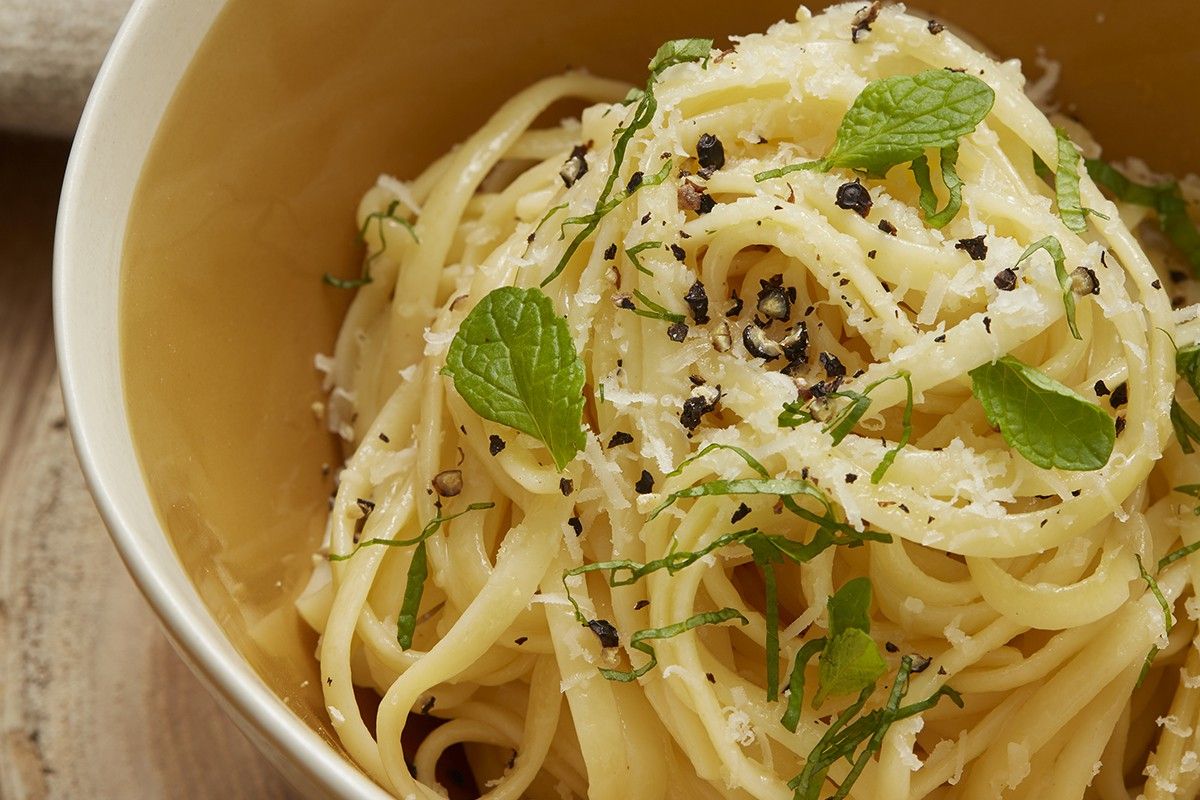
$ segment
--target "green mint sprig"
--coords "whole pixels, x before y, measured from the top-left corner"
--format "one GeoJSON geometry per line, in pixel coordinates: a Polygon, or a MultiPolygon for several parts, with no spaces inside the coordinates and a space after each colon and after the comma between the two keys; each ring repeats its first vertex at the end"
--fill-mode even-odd
{"type": "Polygon", "coordinates": [[[998,427],[1007,444],[1036,466],[1046,469],[1054,468],[1077,471],[1088,471],[1102,468],[1111,457],[1116,435],[1114,422],[1101,408],[1050,377],[1010,356],[1006,356],[971,370],[972,391],[983,407],[989,423],[998,427]]]}
{"type": "Polygon", "coordinates": [[[532,435],[545,444],[560,472],[585,445],[586,439],[582,426],[584,366],[575,350],[565,320],[555,314],[550,298],[537,288],[502,287],[489,292],[465,318],[450,345],[443,373],[453,378],[456,390],[473,410],[482,417],[532,435]]]}
{"type": "Polygon", "coordinates": [[[961,206],[961,183],[956,170],[959,139],[976,129],[993,107],[996,94],[987,84],[975,76],[942,69],[932,69],[913,75],[897,75],[871,82],[857,97],[843,118],[836,135],[834,145],[825,157],[755,174],[755,180],[760,182],[803,170],[828,171],[837,167],[862,171],[870,177],[881,178],[893,167],[910,162],[921,192],[920,203],[929,225],[941,228],[955,217],[961,206]],[[949,193],[947,205],[941,212],[936,210],[937,199],[932,187],[926,153],[930,150],[940,151],[942,179],[949,193]]]}
{"type": "Polygon", "coordinates": [[[1075,340],[1082,340],[1076,321],[1076,311],[1075,298],[1070,277],[1065,268],[1065,254],[1061,244],[1056,237],[1049,235],[1030,245],[1022,254],[1014,266],[1018,266],[1031,257],[1040,250],[1045,250],[1052,260],[1056,278],[1059,284],[1069,330],[1075,340]]]}

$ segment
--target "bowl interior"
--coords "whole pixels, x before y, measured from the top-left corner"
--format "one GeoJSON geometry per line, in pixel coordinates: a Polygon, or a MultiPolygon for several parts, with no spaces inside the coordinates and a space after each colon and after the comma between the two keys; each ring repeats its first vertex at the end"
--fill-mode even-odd
{"type": "MultiPolygon", "coordinates": [[[[538,78],[574,66],[639,82],[656,45],[669,38],[759,31],[796,10],[791,2],[734,3],[694,0],[682,16],[669,4],[601,3],[570,9],[548,0],[424,4],[378,0],[338,3],[310,0],[287,4],[232,0],[221,13],[173,97],[142,171],[128,223],[121,274],[120,329],[123,379],[133,440],[164,531],[212,618],[263,680],[302,720],[337,746],[325,718],[311,636],[291,607],[310,571],[341,454],[311,408],[322,396],[312,356],[329,351],[349,296],[319,280],[326,270],[347,274],[360,257],[352,221],[358,198],[381,171],[408,178],[477,127],[504,98],[538,78]]],[[[1058,94],[1114,156],[1139,155],[1158,169],[1185,172],[1200,169],[1200,107],[1178,101],[1191,95],[1200,46],[1163,30],[1200,30],[1200,6],[1170,0],[968,3],[924,2],[923,8],[970,31],[1001,56],[1021,57],[1033,75],[1039,45],[1064,67],[1058,94]]]]}

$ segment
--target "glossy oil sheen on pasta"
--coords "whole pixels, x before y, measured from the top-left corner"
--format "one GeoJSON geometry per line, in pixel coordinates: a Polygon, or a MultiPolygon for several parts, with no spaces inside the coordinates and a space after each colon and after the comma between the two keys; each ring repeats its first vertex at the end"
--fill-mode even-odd
{"type": "MultiPolygon", "coordinates": [[[[327,370],[330,424],[349,442],[320,565],[299,609],[316,631],[325,703],[342,745],[374,779],[400,797],[439,797],[434,768],[447,748],[462,742],[480,793],[488,797],[701,798],[1060,798],[1195,797],[1200,786],[1200,653],[1193,645],[1193,559],[1159,560],[1200,538],[1200,518],[1177,486],[1200,483],[1200,461],[1184,455],[1169,422],[1177,382],[1175,352],[1200,336],[1188,288],[1170,285],[1180,259],[1159,236],[1135,237],[1150,212],[1108,200],[1079,163],[1086,230],[1072,230],[1033,157],[1063,170],[1056,127],[1027,95],[1018,64],[1000,62],[899,8],[867,21],[856,4],[797,19],[664,70],[653,79],[654,115],[615,152],[642,104],[621,84],[577,73],[545,79],[512,98],[473,136],[409,184],[383,178],[360,203],[370,281],[358,288],[327,370]],[[584,446],[561,472],[542,441],[478,415],[442,368],[462,321],[493,289],[542,286],[584,366],[584,446]],[[872,81],[944,68],[978,79],[995,94],[988,114],[956,145],[962,207],[942,229],[929,226],[912,170],[896,167],[880,178],[837,167],[764,174],[829,154],[844,114],[872,81]],[[973,393],[972,371],[1010,355],[1104,411],[1117,437],[1099,469],[1042,469],[1013,448],[973,393]],[[828,644],[807,669],[807,691],[793,697],[806,643],[838,639],[829,599],[862,577],[871,585],[867,628],[884,668],[851,691],[830,691],[828,644]],[[1092,269],[1099,291],[1069,292],[1080,337],[1069,330],[1062,280],[1049,253],[1025,250],[1050,235],[1062,246],[1067,270],[1092,269]],[[831,531],[838,542],[799,557],[764,558],[749,538],[719,538],[746,529],[801,545],[831,531]],[[868,734],[799,789],[794,779],[857,719],[868,734]],[[554,129],[530,128],[547,107],[567,97],[595,104],[554,129]],[[406,754],[400,735],[416,711],[445,721],[406,754]],[[870,406],[850,432],[831,433],[830,416],[863,395],[870,406]],[[418,579],[423,588],[410,643],[397,620],[418,579]],[[361,714],[353,687],[373,687],[382,698],[373,726],[361,714]],[[738,479],[745,491],[702,491],[659,508],[678,491],[738,479]],[[804,325],[804,357],[774,352],[804,325]],[[577,241],[585,217],[611,197],[621,198],[577,241]],[[639,578],[626,581],[588,564],[617,561],[639,578]],[[721,143],[720,164],[696,149],[705,134],[721,143]],[[856,178],[871,196],[869,208],[844,194],[856,178]],[[765,474],[813,491],[766,490],[765,474]],[[434,478],[458,470],[462,491],[434,478]],[[929,698],[927,710],[896,714],[929,698]]],[[[1062,122],[1091,156],[1086,133],[1062,122]]]]}

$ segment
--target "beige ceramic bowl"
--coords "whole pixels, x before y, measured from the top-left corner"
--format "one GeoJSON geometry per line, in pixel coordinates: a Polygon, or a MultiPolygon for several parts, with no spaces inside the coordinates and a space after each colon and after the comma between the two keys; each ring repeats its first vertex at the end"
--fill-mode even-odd
{"type": "MultiPolygon", "coordinates": [[[[565,3],[542,0],[432,3],[398,0],[143,0],[132,11],[96,84],[71,157],[59,221],[55,283],[56,321],[64,389],[80,459],[120,553],[184,658],[273,762],[307,795],[370,798],[385,795],[346,760],[327,725],[310,635],[291,607],[310,569],[332,483],[323,465],[337,466],[339,453],[310,410],[321,394],[312,354],[329,349],[348,297],[320,283],[323,271],[354,271],[353,212],[360,195],[380,171],[408,177],[479,125],[503,98],[539,77],[575,65],[635,81],[658,44],[673,37],[753,32],[795,12],[791,0],[565,3]]],[[[1060,94],[1114,155],[1140,154],[1158,169],[1200,169],[1200,107],[1195,103],[1200,5],[1169,0],[1011,0],[969,3],[929,0],[927,11],[963,26],[1000,54],[1032,60],[1039,44],[1064,65],[1060,94]]]]}

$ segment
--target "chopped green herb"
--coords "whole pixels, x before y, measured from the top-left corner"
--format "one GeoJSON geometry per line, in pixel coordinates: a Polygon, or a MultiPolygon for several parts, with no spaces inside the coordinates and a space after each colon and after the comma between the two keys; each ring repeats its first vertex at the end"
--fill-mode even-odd
{"type": "MultiPolygon", "coordinates": [[[[824,425],[823,431],[831,434],[835,446],[841,443],[857,425],[871,405],[870,392],[884,383],[894,380],[903,380],[906,385],[906,400],[902,421],[902,434],[896,446],[888,450],[871,475],[872,483],[879,483],[899,453],[910,441],[912,432],[913,394],[910,372],[901,369],[895,374],[870,383],[860,392],[848,389],[842,389],[828,393],[825,398],[834,397],[847,399],[851,401],[824,425]]],[[[790,428],[812,421],[814,417],[808,406],[798,403],[785,403],[776,423],[781,427],[790,428]]]]}
{"type": "Polygon", "coordinates": [[[397,641],[402,650],[408,650],[411,646],[427,573],[427,555],[426,542],[423,538],[415,548],[407,574],[404,595],[397,623],[397,641]]]}
{"type": "Polygon", "coordinates": [[[914,667],[914,657],[906,654],[901,660],[900,666],[887,700],[882,708],[863,715],[852,723],[851,719],[857,716],[874,690],[874,685],[863,689],[858,698],[833,721],[806,758],[804,769],[787,784],[798,800],[818,800],[830,767],[844,757],[852,766],[832,798],[842,800],[848,796],[854,784],[872,756],[879,751],[886,733],[893,723],[919,714],[935,706],[944,695],[961,708],[963,704],[960,694],[948,686],[942,686],[926,700],[904,706],[900,704],[908,689],[909,677],[914,667]],[[856,757],[856,752],[865,741],[866,747],[856,757]]]}
{"type": "Polygon", "coordinates": [[[1194,452],[1193,442],[1200,443],[1200,424],[1186,412],[1177,400],[1173,400],[1170,412],[1170,420],[1175,434],[1182,450],[1186,455],[1194,452]]]}
{"type": "Polygon", "coordinates": [[[657,77],[668,68],[677,64],[700,61],[706,66],[708,62],[713,46],[713,40],[701,38],[690,38],[669,41],[660,46],[648,67],[653,77],[657,77]]]}
{"type": "Polygon", "coordinates": [[[544,442],[560,472],[587,441],[581,425],[585,369],[576,352],[565,320],[555,314],[551,299],[537,288],[502,287],[489,292],[465,318],[450,345],[443,373],[453,377],[456,390],[479,416],[525,432],[544,442]]]}
{"type": "Polygon", "coordinates": [[[906,386],[906,401],[902,418],[902,432],[899,440],[895,446],[886,451],[884,456],[871,475],[872,484],[878,484],[894,462],[897,455],[910,441],[912,434],[913,390],[910,373],[902,370],[899,374],[904,379],[906,386]]]}
{"type": "Polygon", "coordinates": [[[948,192],[947,204],[941,211],[937,211],[937,195],[933,190],[927,156],[923,154],[914,159],[910,166],[920,191],[919,203],[928,225],[939,230],[953,220],[961,208],[963,183],[957,174],[956,167],[958,152],[958,142],[940,149],[940,163],[943,183],[948,192]]]}
{"type": "Polygon", "coordinates": [[[1198,399],[1200,399],[1200,345],[1191,345],[1186,347],[1177,349],[1176,354],[1176,368],[1178,376],[1186,381],[1198,399]]]}
{"type": "Polygon", "coordinates": [[[769,478],[770,474],[764,466],[744,449],[733,445],[717,443],[711,443],[683,461],[671,472],[663,477],[670,478],[679,476],[688,465],[718,449],[732,451],[738,455],[762,478],[769,478]]]}
{"type": "Polygon", "coordinates": [[[983,406],[989,423],[999,427],[1006,442],[1031,463],[1045,469],[1054,468],[1077,471],[1099,470],[1109,461],[1116,435],[1114,422],[1101,408],[1055,380],[1010,356],[1006,356],[993,363],[981,365],[970,372],[973,393],[983,406]]]}
{"type": "Polygon", "coordinates": [[[1169,634],[1175,622],[1170,605],[1160,588],[1156,580],[1145,568],[1140,555],[1135,553],[1140,576],[1157,600],[1164,614],[1164,632],[1169,634]]]}
{"type": "Polygon", "coordinates": [[[647,250],[657,248],[661,248],[663,243],[660,241],[646,241],[625,250],[627,256],[638,271],[653,277],[654,273],[643,265],[638,257],[639,254],[647,250]]]}
{"type": "MultiPolygon", "coordinates": [[[[1188,556],[1200,549],[1200,540],[1191,544],[1177,549],[1169,553],[1158,561],[1157,569],[1160,571],[1176,561],[1188,556]]],[[[1200,493],[1200,485],[1193,485],[1186,488],[1194,488],[1200,493]]],[[[1185,487],[1176,487],[1177,491],[1185,487]]]]}
{"type": "Polygon", "coordinates": [[[645,308],[632,307],[628,309],[638,315],[647,318],[674,323],[680,323],[685,321],[684,315],[672,312],[651,299],[639,290],[634,289],[633,295],[645,308]]]}
{"type": "Polygon", "coordinates": [[[649,660],[641,666],[626,671],[601,668],[599,673],[607,679],[622,682],[631,682],[650,671],[657,663],[657,655],[647,641],[671,638],[705,625],[714,625],[736,619],[743,625],[748,624],[748,620],[735,609],[726,607],[716,611],[697,614],[683,621],[659,628],[638,630],[631,635],[629,646],[649,656],[649,660]]]}
{"type": "Polygon", "coordinates": [[[892,167],[913,162],[913,170],[921,190],[921,205],[931,226],[942,227],[956,215],[961,205],[961,184],[955,168],[959,138],[972,132],[990,111],[994,103],[994,92],[986,83],[974,76],[942,69],[932,69],[913,75],[899,75],[873,81],[861,92],[843,118],[831,150],[824,158],[757,173],[754,180],[760,182],[802,170],[828,171],[834,167],[865,171],[871,177],[883,177],[892,167]],[[943,180],[950,194],[946,208],[937,213],[925,152],[934,148],[941,153],[943,180]]]}
{"type": "Polygon", "coordinates": [[[1085,231],[1087,226],[1081,199],[1079,169],[1080,155],[1064,129],[1056,127],[1058,166],[1055,176],[1055,186],[1059,215],[1068,229],[1078,233],[1085,231]]]}
{"type": "Polygon", "coordinates": [[[1030,245],[1022,254],[1014,266],[1018,266],[1039,250],[1045,250],[1050,256],[1053,262],[1056,277],[1060,286],[1068,326],[1073,337],[1078,340],[1083,340],[1076,323],[1075,299],[1070,277],[1065,268],[1065,254],[1059,240],[1051,235],[1044,238],[1030,245]]]}
{"type": "Polygon", "coordinates": [[[419,245],[419,239],[412,223],[404,217],[394,214],[400,204],[400,200],[392,200],[384,212],[374,212],[366,216],[357,234],[357,241],[365,242],[368,228],[373,221],[377,221],[381,245],[380,249],[368,256],[364,263],[362,277],[355,279],[342,279],[325,272],[322,279],[326,284],[343,289],[356,288],[371,283],[370,264],[387,250],[387,239],[384,233],[384,224],[388,219],[396,222],[404,227],[419,245]]]}
{"type": "Polygon", "coordinates": [[[755,564],[762,570],[764,579],[764,606],[766,665],[766,692],[768,701],[773,702],[778,698],[780,649],[779,638],[779,615],[777,585],[774,564],[782,560],[779,549],[773,547],[762,537],[751,537],[746,540],[746,544],[751,550],[755,564]]]}
{"type": "Polygon", "coordinates": [[[657,110],[657,101],[654,95],[654,85],[659,75],[667,68],[676,64],[704,60],[706,64],[713,41],[704,39],[672,40],[661,46],[649,66],[650,74],[644,90],[638,95],[634,89],[626,98],[626,102],[637,102],[630,123],[618,129],[614,143],[611,168],[605,184],[590,215],[569,219],[565,224],[584,224],[566,249],[555,268],[540,284],[543,288],[560,275],[576,251],[596,229],[602,219],[635,192],[645,187],[662,183],[669,174],[673,161],[668,158],[657,174],[646,178],[629,190],[613,194],[628,147],[636,133],[649,125],[657,110]]]}
{"type": "Polygon", "coordinates": [[[828,640],[823,637],[805,643],[796,654],[789,682],[789,690],[787,707],[781,721],[785,728],[794,733],[796,732],[802,711],[805,682],[805,671],[813,656],[823,651],[828,640]]]}
{"type": "Polygon", "coordinates": [[[1130,180],[1109,164],[1099,159],[1086,159],[1085,165],[1094,182],[1112,193],[1118,200],[1150,208],[1156,212],[1160,226],[1171,242],[1179,249],[1190,264],[1194,274],[1200,276],[1200,227],[1193,221],[1188,213],[1187,203],[1177,182],[1172,181],[1154,186],[1143,185],[1130,180]]]}
{"type": "Polygon", "coordinates": [[[485,510],[493,508],[495,503],[489,502],[479,502],[468,505],[466,509],[452,514],[436,516],[426,524],[419,535],[410,539],[401,540],[382,538],[374,538],[360,542],[348,554],[330,554],[327,558],[332,562],[343,561],[351,558],[362,548],[372,546],[403,547],[419,544],[427,539],[435,533],[441,525],[472,511],[485,510]]]}

